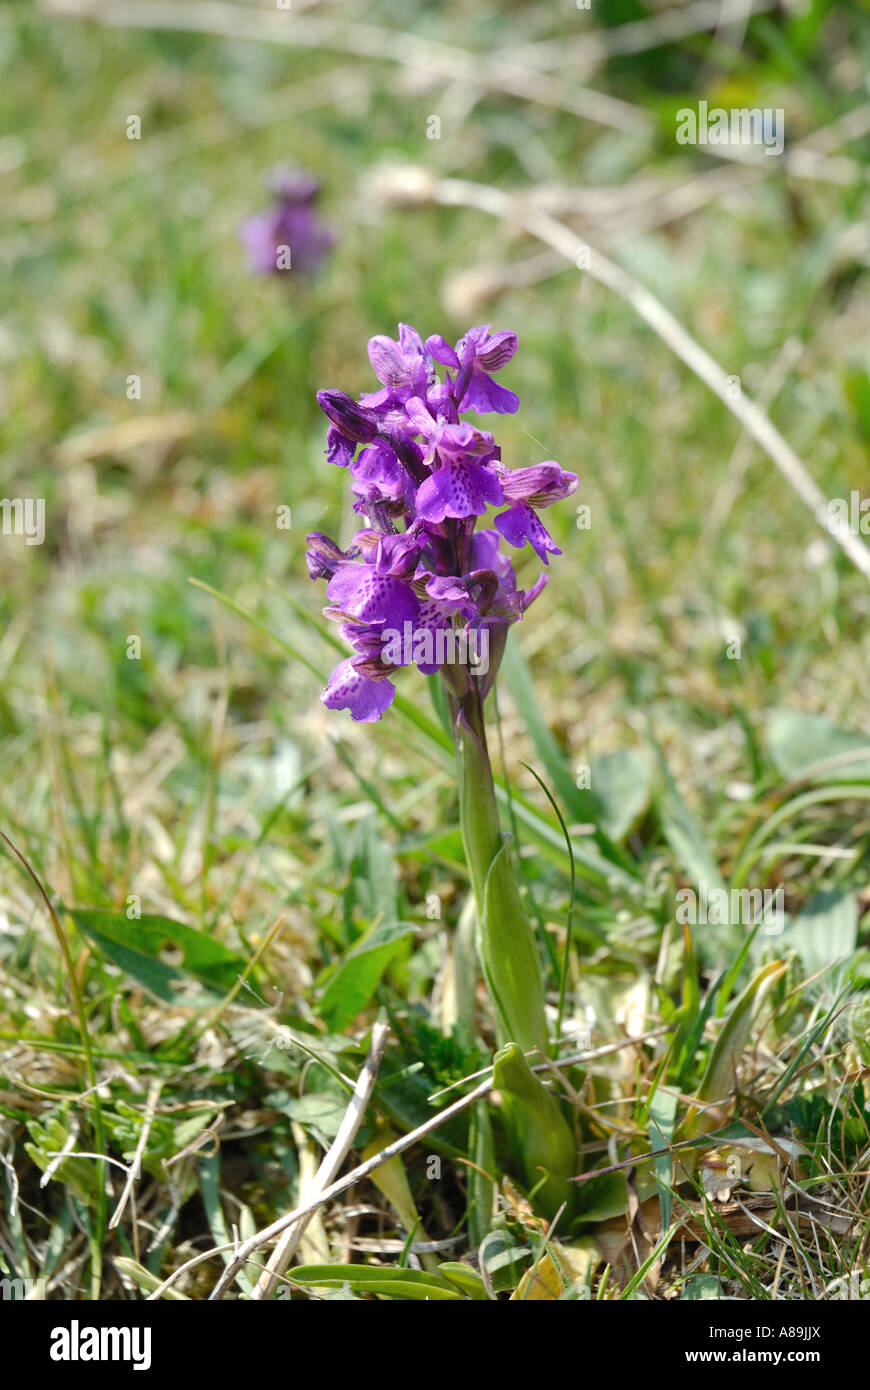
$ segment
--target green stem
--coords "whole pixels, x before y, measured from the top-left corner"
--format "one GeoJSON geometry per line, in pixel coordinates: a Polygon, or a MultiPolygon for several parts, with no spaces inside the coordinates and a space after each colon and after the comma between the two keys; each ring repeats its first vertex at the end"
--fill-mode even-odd
{"type": "Polygon", "coordinates": [[[467,690],[449,695],[457,757],[461,830],[478,912],[480,956],[487,985],[493,1005],[499,1043],[516,1042],[525,1053],[536,1047],[545,1052],[548,1041],[542,975],[533,931],[524,910],[507,841],[502,835],[488,750],[482,704],[477,684],[472,679],[467,690]]]}

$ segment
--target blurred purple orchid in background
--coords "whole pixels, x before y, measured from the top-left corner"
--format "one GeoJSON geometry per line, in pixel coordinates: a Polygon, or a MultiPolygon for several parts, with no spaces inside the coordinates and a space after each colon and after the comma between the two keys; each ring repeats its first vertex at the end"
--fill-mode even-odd
{"type": "Polygon", "coordinates": [[[379,334],[370,340],[367,353],[381,388],[356,400],[338,389],[318,392],[318,402],[328,419],[327,456],[350,471],[356,511],[368,520],[346,553],[319,532],[309,535],[308,566],[311,577],[328,579],[326,615],[335,620],[354,651],[334,669],[322,697],[328,708],[349,710],[354,721],[377,721],[395,697],[392,679],[401,667],[413,664],[428,675],[440,670],[454,714],[480,705],[493,683],[510,625],[519,620],[547,582],[543,573],[527,591],[519,589],[511,560],[501,549],[502,539],[517,549],[529,544],[543,565],[559,551],[536,512],[572,494],[580,480],[552,461],[514,470],[504,464],[492,434],[459,418],[465,411],[514,413],[519,398],[492,378],[516,353],[517,335],[480,326],[470,329],[453,349],[440,334],[423,341],[415,329],[400,323],[398,340],[379,334]],[[494,516],[494,529],[473,529],[490,506],[507,508],[494,516]],[[444,381],[437,380],[436,363],[446,368],[444,381]]]}
{"type": "Polygon", "coordinates": [[[335,233],[317,219],[314,207],[320,188],[319,181],[303,170],[280,169],[273,172],[268,185],[276,200],[273,207],[246,220],[239,231],[247,251],[252,271],[262,275],[280,274],[292,268],[307,276],[315,275],[336,240],[335,233]]]}

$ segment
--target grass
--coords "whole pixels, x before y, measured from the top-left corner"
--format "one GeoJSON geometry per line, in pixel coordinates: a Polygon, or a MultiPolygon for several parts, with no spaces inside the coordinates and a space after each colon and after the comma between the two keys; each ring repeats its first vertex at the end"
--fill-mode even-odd
{"type": "MultiPolygon", "coordinates": [[[[407,705],[366,730],[324,710],[316,696],[333,659],[301,556],[308,529],[348,534],[341,478],[325,459],[316,388],[369,389],[364,341],[403,320],[453,338],[473,321],[517,328],[521,345],[508,379],[523,407],[501,423],[505,459],[519,465],[550,457],[579,472],[592,526],[578,530],[569,505],[549,513],[563,555],[531,620],[514,633],[498,696],[508,823],[514,823],[554,1012],[571,901],[568,858],[558,821],[527,762],[551,788],[571,833],[577,876],[566,1018],[599,1050],[660,1026],[661,1036],[559,1070],[555,1080],[580,1139],[585,1174],[697,1137],[699,1147],[638,1163],[638,1217],[622,1170],[582,1184],[583,1225],[550,1234],[498,1151],[499,1221],[480,1246],[480,1196],[467,1161],[486,1151],[472,1110],[403,1155],[412,1208],[375,1175],[316,1214],[301,1241],[292,1297],[370,1297],[374,1269],[395,1271],[390,1296],[411,1297],[414,1242],[451,1242],[436,1255],[471,1271],[450,1296],[518,1296],[819,1299],[866,1275],[868,812],[868,589],[726,412],[622,303],[569,268],[483,301],[466,273],[536,257],[540,249],[470,210],[384,208],[373,196],[374,170],[387,157],[503,187],[683,185],[715,166],[710,155],[673,144],[674,112],[691,101],[782,106],[794,141],[857,107],[870,30],[859,4],[812,4],[801,14],[755,16],[739,49],[703,34],[607,63],[590,81],[651,117],[647,136],[621,134],[551,107],[485,91],[458,129],[458,93],[404,81],[383,61],[358,62],[336,102],[325,78],[346,56],[199,35],[115,30],[7,5],[0,31],[6,122],[0,141],[7,193],[0,235],[15,275],[0,324],[4,400],[0,492],[46,498],[46,544],[0,536],[0,823],[55,903],[74,967],[71,975],[39,893],[13,857],[0,861],[3,1206],[0,1262],[14,1277],[46,1279],[49,1297],[139,1298],[194,1255],[289,1212],[340,1123],[378,1016],[391,1038],[354,1152],[431,1117],[429,1096],[488,1065],[491,1038],[481,998],[476,1035],[445,1034],[451,980],[445,966],[467,892],[449,744],[420,676],[402,683],[407,705]],[[254,280],[244,267],[237,224],[264,201],[263,172],[288,159],[322,173],[324,214],[341,232],[333,258],[314,284],[254,280]],[[780,938],[727,925],[684,934],[674,915],[677,890],[698,883],[784,888],[790,923],[780,938]],[[718,1041],[732,1093],[711,1141],[686,1132],[718,1041]],[[786,962],[756,1014],[738,1014],[740,992],[774,958],[786,962]],[[117,1226],[108,1224],[138,1146],[142,1171],[117,1226]],[[57,1154],[108,1154],[110,1196],[91,1158],[57,1154]],[[426,140],[427,117],[441,111],[442,140],[426,140]],[[128,115],[141,116],[142,140],[125,139],[128,115]],[[126,398],[130,375],[142,377],[142,401],[126,398]],[[737,1155],[741,1184],[719,1181],[737,1155]],[[300,1282],[329,1264],[333,1283],[300,1282]],[[69,1005],[81,991],[84,1033],[69,1005]]],[[[776,174],[609,247],[760,400],[830,498],[868,489],[868,294],[864,225],[867,139],[835,149],[855,162],[852,182],[776,174]]],[[[483,52],[611,23],[547,6],[408,8],[380,2],[367,19],[483,52]]],[[[206,1298],[221,1268],[213,1258],[172,1286],[189,1298],[206,1298]]],[[[233,1295],[249,1295],[256,1265],[236,1276],[233,1295]]],[[[613,8],[613,23],[643,17],[641,6],[613,8]]],[[[576,224],[607,240],[597,217],[576,224]]]]}

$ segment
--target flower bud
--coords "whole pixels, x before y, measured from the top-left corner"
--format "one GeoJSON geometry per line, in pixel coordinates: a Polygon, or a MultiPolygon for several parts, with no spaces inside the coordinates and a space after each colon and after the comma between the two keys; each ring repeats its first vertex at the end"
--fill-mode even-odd
{"type": "Polygon", "coordinates": [[[322,390],[317,393],[317,400],[321,409],[333,425],[348,439],[358,443],[370,443],[378,435],[379,425],[375,412],[358,404],[351,396],[339,390],[322,390]]]}

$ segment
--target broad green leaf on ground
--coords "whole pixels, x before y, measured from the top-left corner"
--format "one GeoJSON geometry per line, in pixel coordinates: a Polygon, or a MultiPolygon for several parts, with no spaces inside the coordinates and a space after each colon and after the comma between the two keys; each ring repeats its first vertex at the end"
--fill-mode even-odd
{"type": "MultiPolygon", "coordinates": [[[[624,1172],[607,1172],[585,1178],[578,1185],[578,1210],[576,1222],[577,1226],[609,1220],[621,1215],[626,1209],[627,1195],[625,1176],[624,1172]]],[[[638,1173],[636,1187],[643,1200],[655,1191],[655,1182],[644,1173],[638,1173]]]]}
{"type": "Polygon", "coordinates": [[[480,1265],[496,1293],[514,1289],[519,1282],[525,1269],[533,1260],[533,1253],[527,1246],[518,1242],[506,1230],[494,1229],[485,1239],[480,1247],[478,1254],[480,1265]]]}
{"type": "Polygon", "coordinates": [[[653,761],[648,749],[619,749],[593,759],[590,766],[590,779],[592,792],[599,807],[599,820],[610,840],[621,841],[648,807],[652,789],[653,761]]]}
{"type": "Polygon", "coordinates": [[[266,1105],[288,1116],[327,1143],[335,1137],[347,1110],[349,1096],[347,1088],[329,1071],[319,1063],[314,1063],[305,1071],[305,1090],[301,1096],[289,1090],[277,1090],[267,1093],[264,1098],[266,1105]]]}
{"type": "Polygon", "coordinates": [[[849,957],[856,949],[858,932],[859,910],[857,898],[853,893],[833,891],[821,891],[810,899],[798,916],[789,921],[783,938],[786,945],[797,951],[808,974],[813,974],[836,961],[849,957]]]}
{"type": "Polygon", "coordinates": [[[320,1011],[329,1028],[336,1031],[346,1028],[370,1001],[384,973],[394,958],[400,953],[407,938],[416,932],[417,928],[412,922],[382,922],[372,927],[354,947],[344,956],[329,979],[320,1000],[320,1011]]]}
{"type": "Polygon", "coordinates": [[[702,1274],[696,1274],[688,1277],[685,1282],[680,1301],[718,1300],[723,1297],[723,1293],[721,1281],[713,1276],[702,1274]]]}
{"type": "Polygon", "coordinates": [[[837,725],[821,715],[786,709],[774,709],[768,713],[765,723],[766,739],[771,758],[778,771],[789,780],[816,774],[834,782],[870,781],[870,737],[837,725]]]}
{"type": "Polygon", "coordinates": [[[236,983],[246,963],[219,941],[205,933],[160,915],[144,914],[139,919],[129,919],[124,912],[99,910],[67,909],[77,927],[117,966],[134,981],[164,1002],[177,1003],[182,990],[194,982],[217,994],[226,994],[236,983]],[[166,960],[163,953],[168,949],[175,953],[177,960],[166,960]]]}
{"type": "Polygon", "coordinates": [[[454,1262],[442,1261],[438,1271],[469,1298],[476,1301],[485,1301],[488,1296],[482,1279],[478,1272],[469,1265],[458,1261],[454,1262]]]}

